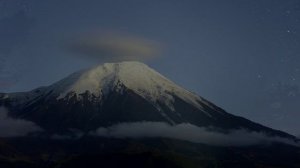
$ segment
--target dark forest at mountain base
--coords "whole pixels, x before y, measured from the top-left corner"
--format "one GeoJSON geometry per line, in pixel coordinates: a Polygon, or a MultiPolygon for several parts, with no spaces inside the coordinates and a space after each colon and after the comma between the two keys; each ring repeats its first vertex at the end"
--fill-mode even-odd
{"type": "Polygon", "coordinates": [[[256,168],[261,168],[265,167],[272,168],[298,168],[300,165],[300,148],[283,144],[279,144],[259,145],[243,147],[222,147],[205,145],[170,139],[153,138],[143,139],[112,139],[89,137],[78,140],[58,140],[27,138],[14,138],[3,140],[5,141],[9,140],[9,144],[1,146],[0,163],[0,168],[8,168],[12,167],[17,168],[50,168],[58,167],[62,168],[101,167],[129,167],[131,168],[149,167],[161,168],[159,167],[190,168],[256,168]]]}

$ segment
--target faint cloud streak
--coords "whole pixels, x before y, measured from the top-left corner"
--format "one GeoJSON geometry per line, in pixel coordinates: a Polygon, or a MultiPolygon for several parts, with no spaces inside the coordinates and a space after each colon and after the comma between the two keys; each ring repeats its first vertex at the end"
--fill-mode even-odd
{"type": "Polygon", "coordinates": [[[156,137],[171,138],[193,142],[197,143],[201,143],[219,146],[244,146],[260,144],[267,144],[273,142],[278,142],[285,143],[293,145],[300,145],[291,140],[279,137],[269,136],[264,133],[260,132],[251,132],[244,129],[232,130],[228,133],[215,132],[210,129],[203,127],[199,127],[195,125],[188,123],[184,123],[176,125],[170,125],[166,123],[160,122],[135,122],[133,123],[122,123],[105,128],[103,127],[99,128],[95,131],[90,133],[91,135],[103,137],[122,138],[143,138],[156,137]]]}
{"type": "Polygon", "coordinates": [[[34,123],[33,122],[21,119],[15,119],[8,116],[8,112],[6,108],[2,107],[0,107],[0,137],[14,137],[25,136],[31,133],[42,131],[42,129],[34,123]]]}
{"type": "Polygon", "coordinates": [[[103,61],[109,62],[114,61],[145,61],[153,59],[161,54],[161,45],[157,42],[153,41],[143,38],[131,35],[119,33],[111,32],[102,32],[100,33],[90,33],[83,36],[78,39],[73,40],[68,46],[68,50],[90,59],[98,60],[103,61]]]}

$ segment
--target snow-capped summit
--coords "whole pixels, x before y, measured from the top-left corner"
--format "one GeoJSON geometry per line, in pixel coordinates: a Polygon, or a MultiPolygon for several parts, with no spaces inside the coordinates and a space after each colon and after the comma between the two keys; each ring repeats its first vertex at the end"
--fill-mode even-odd
{"type": "Polygon", "coordinates": [[[174,99],[173,95],[174,95],[191,104],[198,108],[202,108],[201,101],[200,97],[182,88],[171,81],[146,65],[142,63],[138,62],[123,62],[119,63],[106,63],[84,71],[78,72],[75,81],[73,76],[54,85],[58,87],[63,86],[63,83],[70,83],[64,89],[63,91],[59,90],[60,94],[57,98],[60,99],[64,98],[67,94],[71,92],[75,93],[79,95],[87,91],[100,98],[104,96],[114,89],[122,93],[123,86],[124,87],[133,91],[137,94],[141,96],[159,108],[157,102],[163,103],[169,107],[170,109],[174,111],[174,105],[173,107],[174,99]],[[74,80],[71,82],[67,82],[67,80],[74,80]]]}

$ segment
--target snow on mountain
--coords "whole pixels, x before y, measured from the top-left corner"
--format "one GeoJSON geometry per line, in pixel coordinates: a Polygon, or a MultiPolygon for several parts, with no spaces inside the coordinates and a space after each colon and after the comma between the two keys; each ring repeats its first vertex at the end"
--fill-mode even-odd
{"type": "MultiPolygon", "coordinates": [[[[57,99],[61,99],[66,98],[68,93],[75,93],[78,95],[87,91],[100,98],[105,95],[109,93],[112,89],[116,90],[122,93],[122,86],[124,86],[152,103],[156,108],[160,109],[158,102],[162,103],[167,106],[174,111],[174,99],[173,95],[177,96],[188,103],[191,104],[199,109],[203,109],[200,103],[207,103],[198,96],[184,89],[177,85],[146,65],[142,63],[136,62],[123,62],[121,63],[108,63],[74,74],[68,78],[57,83],[50,87],[54,88],[55,92],[60,93],[57,99]]],[[[209,112],[205,114],[210,115],[209,112]]]]}

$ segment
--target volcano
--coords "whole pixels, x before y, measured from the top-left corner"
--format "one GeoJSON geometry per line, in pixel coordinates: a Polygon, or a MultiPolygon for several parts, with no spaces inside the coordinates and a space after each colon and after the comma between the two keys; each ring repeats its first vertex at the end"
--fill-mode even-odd
{"type": "Polygon", "coordinates": [[[119,123],[146,122],[163,122],[172,125],[187,123],[200,127],[209,127],[221,130],[244,129],[249,131],[264,132],[270,135],[291,138],[296,138],[283,132],[271,129],[250,121],[244,118],[230,114],[201,97],[177,85],[143,63],[135,62],[122,62],[120,63],[108,63],[90,69],[77,72],[48,87],[40,87],[29,92],[2,94],[0,96],[0,105],[5,107],[10,111],[9,115],[14,118],[22,118],[34,122],[45,130],[50,133],[61,133],[76,129],[85,132],[91,131],[101,127],[108,127],[119,123]]]}
{"type": "MultiPolygon", "coordinates": [[[[285,153],[294,153],[294,157],[287,158],[282,162],[277,160],[275,165],[299,165],[295,158],[299,158],[299,149],[290,145],[299,141],[296,137],[282,131],[272,129],[238,116],[233,115],[201,97],[179,86],[143,63],[137,62],[122,62],[118,63],[108,63],[76,72],[65,78],[49,86],[38,88],[28,92],[10,93],[0,93],[0,106],[6,109],[8,117],[32,123],[39,127],[39,132],[20,137],[6,137],[6,142],[18,150],[23,151],[22,156],[33,155],[35,159],[44,156],[45,152],[67,151],[65,155],[75,155],[80,157],[70,164],[75,168],[78,160],[80,166],[90,159],[86,154],[98,156],[92,160],[97,162],[97,158],[120,159],[124,161],[128,156],[126,152],[134,150],[134,156],[130,155],[130,159],[140,158],[145,159],[158,156],[150,152],[154,148],[158,150],[164,149],[163,154],[171,149],[176,151],[187,160],[193,155],[192,163],[200,156],[207,159],[204,153],[209,153],[210,157],[219,161],[219,154],[228,152],[232,155],[228,162],[232,162],[241,159],[240,165],[254,167],[257,158],[264,165],[271,165],[271,159],[266,156],[275,150],[277,154],[271,157],[286,157],[285,153]],[[196,134],[202,134],[201,129],[211,132],[233,137],[232,133],[241,130],[250,134],[265,135],[270,142],[273,138],[281,145],[280,150],[274,147],[256,146],[252,148],[230,148],[206,146],[209,142],[205,144],[193,143],[182,136],[188,136],[186,126],[195,130],[191,134],[195,134],[199,140],[203,137],[196,134]],[[111,151],[111,147],[123,152],[107,156],[106,151],[111,151]],[[139,151],[148,151],[135,157],[137,147],[139,151]],[[125,130],[132,135],[122,132],[117,135],[118,129],[125,130]],[[38,147],[32,149],[27,146],[33,144],[38,147]],[[84,146],[84,156],[81,150],[78,146],[84,146]],[[143,139],[128,140],[132,137],[138,137],[143,139]],[[69,139],[75,135],[77,142],[69,139]],[[159,135],[154,135],[154,129],[158,130],[159,135]],[[94,136],[100,132],[102,137],[94,136]],[[27,151],[35,151],[34,155],[27,151]],[[179,140],[187,140],[190,142],[183,142],[179,140]],[[170,137],[168,131],[172,132],[170,137]],[[241,157],[238,153],[242,153],[241,157]]],[[[163,165],[177,165],[166,160],[162,161],[156,158],[155,163],[163,165]]],[[[54,159],[53,164],[57,166],[58,161],[54,159]]],[[[208,167],[215,163],[208,162],[208,167]]],[[[219,163],[226,163],[223,159],[219,163]]],[[[235,142],[239,141],[238,137],[235,142]]]]}
{"type": "Polygon", "coordinates": [[[0,96],[0,105],[5,107],[10,111],[9,115],[15,118],[20,118],[32,121],[50,133],[62,133],[74,129],[86,132],[102,127],[108,127],[120,123],[127,123],[147,121],[152,122],[163,122],[172,125],[187,123],[200,127],[209,127],[222,130],[241,129],[258,132],[264,132],[270,135],[291,138],[296,138],[281,131],[274,130],[248,120],[244,118],[232,115],[201,97],[177,85],[143,63],[135,62],[122,62],[120,63],[107,63],[90,69],[77,72],[47,87],[40,87],[29,92],[2,94],[0,96]]]}

